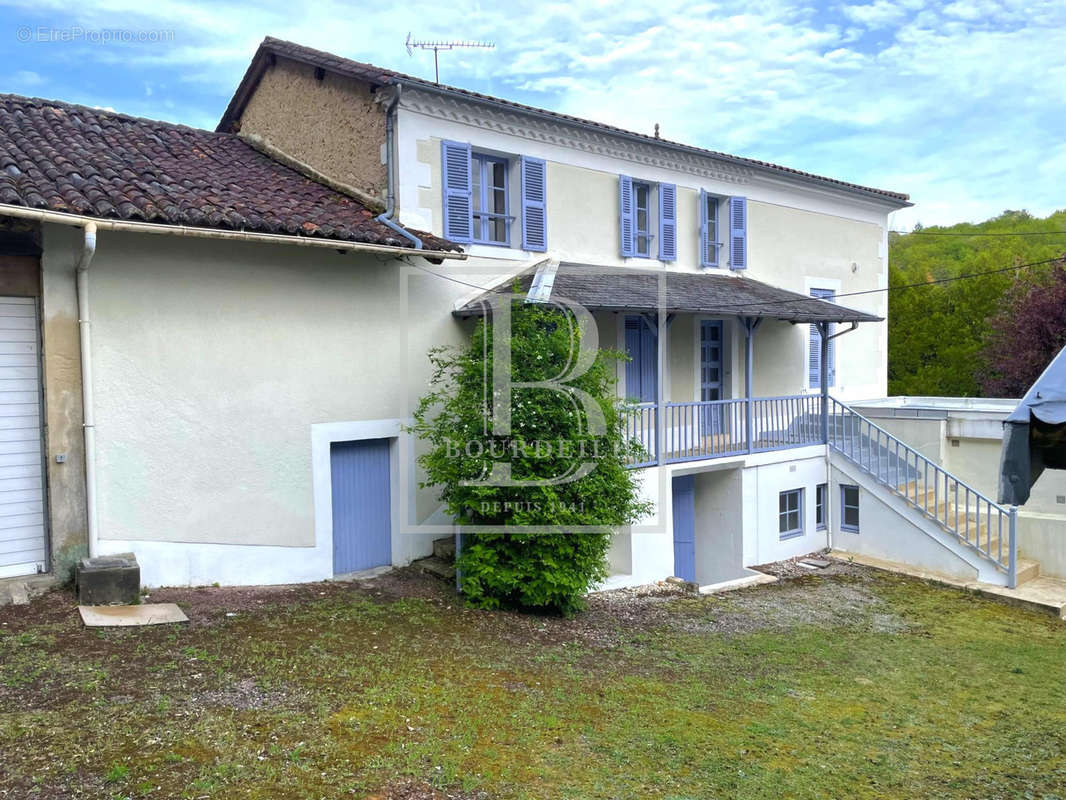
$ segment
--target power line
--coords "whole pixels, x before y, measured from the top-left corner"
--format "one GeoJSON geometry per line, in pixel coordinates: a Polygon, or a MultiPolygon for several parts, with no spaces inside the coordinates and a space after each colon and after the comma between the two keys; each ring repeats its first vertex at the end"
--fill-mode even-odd
{"type": "Polygon", "coordinates": [[[979,232],[970,233],[956,232],[935,232],[922,230],[914,231],[899,231],[891,230],[888,232],[903,235],[934,236],[947,236],[970,237],[976,236],[983,237],[1020,236],[1066,236],[1066,231],[1026,232],[989,232],[985,233],[979,232]]]}

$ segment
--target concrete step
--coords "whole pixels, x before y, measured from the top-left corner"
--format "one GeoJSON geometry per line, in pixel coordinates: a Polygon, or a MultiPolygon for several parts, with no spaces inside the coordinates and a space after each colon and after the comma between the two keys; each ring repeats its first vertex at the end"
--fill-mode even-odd
{"type": "Polygon", "coordinates": [[[453,562],[455,558],[456,548],[454,537],[445,537],[434,540],[433,545],[433,555],[437,558],[447,562],[453,562]]]}
{"type": "Polygon", "coordinates": [[[0,582],[0,606],[9,605],[27,605],[29,602],[29,590],[24,580],[13,580],[0,582]]]}
{"type": "Polygon", "coordinates": [[[1040,577],[1040,564],[1036,561],[1019,557],[1016,562],[1017,576],[1017,585],[1021,585],[1026,582],[1034,580],[1040,577]]]}
{"type": "Polygon", "coordinates": [[[447,561],[436,556],[425,558],[412,562],[411,566],[420,570],[424,573],[433,575],[443,580],[454,580],[456,572],[454,565],[447,561]]]}

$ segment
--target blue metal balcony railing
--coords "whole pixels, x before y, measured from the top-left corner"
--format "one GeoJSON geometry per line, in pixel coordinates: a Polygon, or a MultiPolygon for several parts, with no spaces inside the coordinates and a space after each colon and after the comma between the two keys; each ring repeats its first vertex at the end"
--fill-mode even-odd
{"type": "Polygon", "coordinates": [[[822,398],[818,394],[774,397],[711,401],[665,402],[662,431],[663,449],[661,455],[657,444],[658,430],[657,407],[653,402],[628,405],[626,418],[628,435],[642,446],[646,456],[629,466],[638,467],[659,463],[660,454],[664,463],[675,463],[822,444],[821,423],[822,398]],[[749,404],[752,436],[748,436],[749,404]]]}

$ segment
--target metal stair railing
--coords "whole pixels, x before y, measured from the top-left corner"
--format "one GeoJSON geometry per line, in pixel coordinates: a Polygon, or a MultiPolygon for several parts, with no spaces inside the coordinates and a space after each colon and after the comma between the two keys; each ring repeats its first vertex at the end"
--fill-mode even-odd
{"type": "Polygon", "coordinates": [[[996,568],[1007,573],[1009,588],[1015,588],[1017,580],[1017,509],[1001,506],[845,404],[829,397],[828,424],[828,445],[886,486],[958,539],[995,564],[996,568]]]}

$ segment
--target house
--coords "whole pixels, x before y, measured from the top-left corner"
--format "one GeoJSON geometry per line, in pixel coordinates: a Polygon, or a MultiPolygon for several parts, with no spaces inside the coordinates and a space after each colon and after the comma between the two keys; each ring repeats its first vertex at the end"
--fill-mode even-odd
{"type": "Polygon", "coordinates": [[[1019,580],[1013,516],[861,415],[849,403],[887,393],[887,214],[909,204],[907,196],[696,147],[426,81],[268,37],[260,46],[214,133],[12,97],[2,124],[5,147],[24,158],[14,178],[0,184],[0,214],[33,226],[23,247],[40,250],[47,490],[54,569],[89,540],[97,553],[137,552],[147,584],[262,583],[320,579],[428,555],[434,538],[456,532],[428,489],[417,489],[414,444],[402,428],[428,378],[427,349],[464,340],[487,297],[513,285],[580,303],[593,314],[600,342],[629,353],[617,376],[632,433],[647,454],[633,465],[656,512],[613,538],[610,587],[679,576],[705,585],[752,578],[749,567],[827,547],[879,558],[901,552],[942,573],[1010,586],[1019,580]],[[88,358],[77,359],[76,266],[91,220],[99,238],[89,269],[78,273],[89,288],[88,358]],[[78,450],[83,416],[76,379],[90,373],[93,403],[84,424],[95,455],[78,450]],[[107,153],[94,137],[116,125],[132,150],[107,153]],[[64,335],[65,352],[49,353],[64,335]]]}

